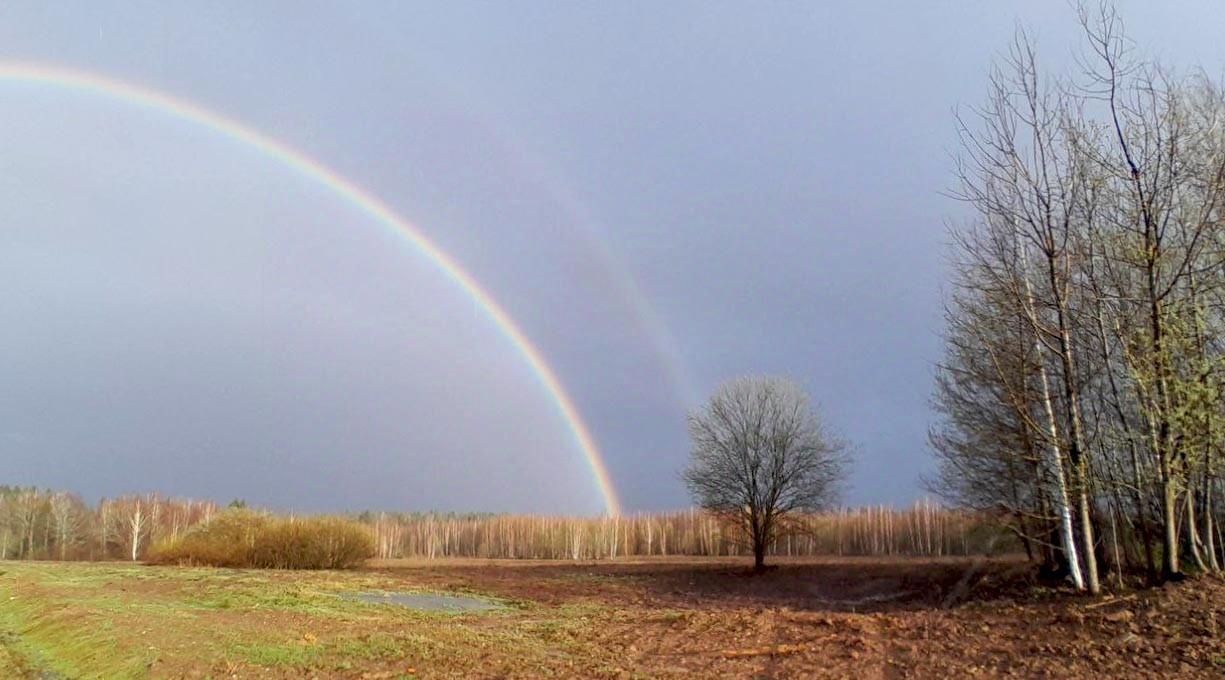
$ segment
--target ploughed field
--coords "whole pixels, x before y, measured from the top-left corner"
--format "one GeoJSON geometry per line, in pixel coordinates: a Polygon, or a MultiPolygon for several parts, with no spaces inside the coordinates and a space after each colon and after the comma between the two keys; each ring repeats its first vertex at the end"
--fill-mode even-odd
{"type": "Polygon", "coordinates": [[[537,677],[856,677],[1225,677],[1225,582],[1206,578],[1133,594],[1090,600],[1035,585],[1030,566],[1011,559],[812,558],[776,561],[777,568],[752,576],[742,560],[666,559],[580,563],[513,561],[383,561],[354,572],[294,572],[156,567],[120,564],[0,562],[0,677],[330,678],[537,677]],[[394,601],[451,602],[439,594],[461,595],[498,606],[466,611],[450,609],[413,610],[394,601]]]}

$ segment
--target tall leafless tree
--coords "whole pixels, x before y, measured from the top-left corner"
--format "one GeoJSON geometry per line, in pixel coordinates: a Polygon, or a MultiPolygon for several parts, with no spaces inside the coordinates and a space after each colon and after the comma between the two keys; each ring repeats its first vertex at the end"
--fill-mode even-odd
{"type": "Polygon", "coordinates": [[[85,523],[88,510],[77,495],[65,492],[57,492],[51,496],[49,503],[51,520],[54,528],[55,541],[60,561],[66,559],[69,550],[75,548],[82,540],[82,528],[85,523]]]}
{"type": "Polygon", "coordinates": [[[753,552],[755,569],[764,569],[766,551],[784,530],[790,513],[824,508],[836,499],[839,483],[844,477],[847,459],[845,444],[828,431],[800,386],[790,380],[774,377],[755,377],[736,379],[720,387],[705,406],[688,417],[692,448],[690,462],[682,476],[699,506],[739,524],[753,552]]]}

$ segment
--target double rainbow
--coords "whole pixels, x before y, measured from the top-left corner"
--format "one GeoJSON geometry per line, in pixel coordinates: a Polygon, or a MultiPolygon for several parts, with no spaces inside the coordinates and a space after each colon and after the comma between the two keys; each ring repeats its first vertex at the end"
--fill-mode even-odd
{"type": "Polygon", "coordinates": [[[306,154],[235,120],[185,100],[151,89],[97,74],[31,63],[0,62],[0,82],[21,82],[69,89],[155,110],[181,120],[199,125],[259,152],[325,187],[379,224],[399,235],[457,285],[488,317],[528,364],[564,419],[576,443],[587,461],[608,514],[620,514],[620,504],[598,447],[572,400],[542,354],[508,313],[458,262],[442,250],[413,224],[395,213],[388,205],[353,182],[306,154]]]}

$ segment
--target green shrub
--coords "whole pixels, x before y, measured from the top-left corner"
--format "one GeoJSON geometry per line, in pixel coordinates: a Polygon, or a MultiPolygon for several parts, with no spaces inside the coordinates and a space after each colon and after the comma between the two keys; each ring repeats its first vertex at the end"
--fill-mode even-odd
{"type": "Polygon", "coordinates": [[[165,542],[154,547],[149,556],[150,563],[164,564],[291,569],[340,569],[356,567],[375,554],[375,543],[369,529],[355,522],[341,518],[323,517],[288,519],[232,508],[211,521],[195,528],[175,541],[165,542]]]}

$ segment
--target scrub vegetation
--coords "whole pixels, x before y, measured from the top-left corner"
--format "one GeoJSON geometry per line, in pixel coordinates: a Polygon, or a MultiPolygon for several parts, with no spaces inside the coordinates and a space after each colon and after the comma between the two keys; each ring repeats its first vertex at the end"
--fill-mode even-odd
{"type": "Polygon", "coordinates": [[[196,527],[179,537],[154,546],[149,557],[150,562],[157,564],[285,569],[343,569],[357,566],[375,554],[374,538],[368,528],[350,520],[328,517],[316,517],[301,519],[282,518],[243,510],[233,510],[196,527]]]}

